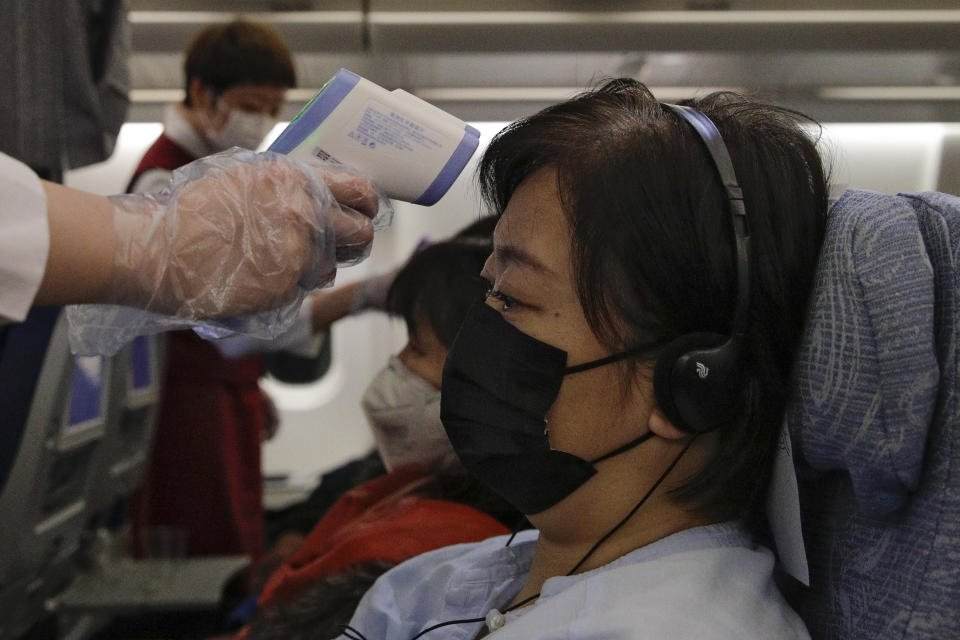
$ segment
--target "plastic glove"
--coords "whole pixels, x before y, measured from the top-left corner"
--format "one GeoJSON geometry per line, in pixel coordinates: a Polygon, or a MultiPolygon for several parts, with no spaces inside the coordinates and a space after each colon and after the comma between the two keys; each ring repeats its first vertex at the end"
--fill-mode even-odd
{"type": "Polygon", "coordinates": [[[136,335],[192,326],[204,335],[217,337],[236,332],[271,339],[291,326],[306,290],[332,283],[338,265],[357,263],[368,255],[374,230],[388,226],[393,214],[387,199],[378,195],[369,182],[341,165],[309,165],[275,153],[258,153],[236,148],[196,161],[174,172],[169,187],[160,193],[114,196],[114,225],[117,242],[111,284],[113,300],[120,305],[85,305],[68,308],[73,349],[78,353],[112,354],[136,335]]]}

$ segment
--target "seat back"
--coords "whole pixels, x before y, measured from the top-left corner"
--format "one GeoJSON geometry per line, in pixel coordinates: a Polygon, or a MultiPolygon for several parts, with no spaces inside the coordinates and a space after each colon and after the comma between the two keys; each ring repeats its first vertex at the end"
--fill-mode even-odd
{"type": "Polygon", "coordinates": [[[4,386],[2,395],[12,411],[4,416],[4,426],[20,433],[0,496],[0,528],[4,542],[0,547],[0,639],[17,638],[47,615],[45,602],[65,589],[74,578],[76,557],[81,545],[87,514],[87,500],[105,433],[111,372],[108,361],[100,357],[74,358],[68,349],[65,318],[56,310],[42,310],[21,326],[12,327],[5,344],[3,365],[8,357],[22,356],[20,371],[29,372],[19,380],[16,366],[4,372],[13,375],[10,386],[4,386]]]}
{"type": "Polygon", "coordinates": [[[861,639],[938,638],[954,636],[960,627],[960,456],[956,375],[957,271],[955,266],[960,245],[960,199],[940,194],[893,196],[850,190],[831,209],[805,334],[797,359],[794,397],[787,411],[800,485],[804,536],[810,565],[811,586],[790,596],[814,638],[861,639]]]}
{"type": "Polygon", "coordinates": [[[149,462],[158,418],[163,368],[163,336],[138,336],[113,357],[109,419],[107,423],[103,450],[99,460],[92,489],[88,499],[90,511],[94,518],[93,525],[110,527],[117,523],[111,521],[126,499],[142,484],[149,462]]]}
{"type": "Polygon", "coordinates": [[[0,327],[0,495],[3,490],[19,450],[37,382],[46,355],[48,343],[60,313],[60,307],[40,307],[32,310],[23,323],[0,327]]]}

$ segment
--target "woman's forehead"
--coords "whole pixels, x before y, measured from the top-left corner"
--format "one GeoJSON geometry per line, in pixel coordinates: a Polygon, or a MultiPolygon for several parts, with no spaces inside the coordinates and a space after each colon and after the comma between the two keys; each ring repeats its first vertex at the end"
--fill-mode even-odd
{"type": "Polygon", "coordinates": [[[556,274],[564,273],[569,262],[569,249],[570,245],[569,226],[560,201],[557,189],[556,172],[550,168],[545,168],[531,175],[515,190],[494,231],[494,252],[497,258],[537,271],[556,274]]]}

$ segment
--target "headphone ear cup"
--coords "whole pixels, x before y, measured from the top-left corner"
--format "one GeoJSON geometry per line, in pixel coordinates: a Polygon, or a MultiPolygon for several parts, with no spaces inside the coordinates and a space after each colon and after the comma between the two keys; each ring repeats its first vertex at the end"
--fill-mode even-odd
{"type": "Polygon", "coordinates": [[[675,427],[687,433],[702,433],[716,428],[727,418],[735,389],[730,388],[736,375],[736,349],[729,344],[727,336],[711,333],[695,333],[684,335],[665,346],[656,362],[654,370],[654,393],[660,409],[675,427]]]}

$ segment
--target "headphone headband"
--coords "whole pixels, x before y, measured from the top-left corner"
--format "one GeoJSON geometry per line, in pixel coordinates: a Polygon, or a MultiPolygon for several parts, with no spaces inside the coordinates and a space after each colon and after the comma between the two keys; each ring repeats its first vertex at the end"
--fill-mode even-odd
{"type": "Polygon", "coordinates": [[[731,340],[738,341],[745,337],[749,300],[749,260],[750,226],[742,194],[727,147],[717,127],[711,119],[698,110],[685,106],[663,103],[668,108],[692,125],[707,149],[723,185],[727,196],[736,246],[737,272],[737,298],[731,331],[731,340]]]}
{"type": "Polygon", "coordinates": [[[690,124],[706,146],[726,193],[736,247],[736,300],[730,335],[703,333],[684,335],[665,346],[658,357],[654,370],[654,390],[660,408],[677,428],[690,433],[702,433],[722,426],[733,419],[743,378],[741,353],[748,323],[750,229],[742,194],[728,150],[718,129],[706,115],[690,107],[663,104],[690,124]]]}

